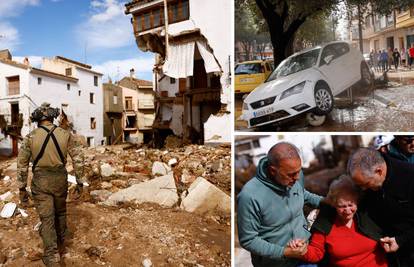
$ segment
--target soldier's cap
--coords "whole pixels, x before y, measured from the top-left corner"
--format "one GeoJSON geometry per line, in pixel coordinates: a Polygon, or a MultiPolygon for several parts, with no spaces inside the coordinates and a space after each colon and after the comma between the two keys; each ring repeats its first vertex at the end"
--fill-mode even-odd
{"type": "Polygon", "coordinates": [[[43,102],[40,107],[36,108],[32,113],[30,117],[31,121],[34,122],[39,122],[45,120],[47,120],[52,121],[60,115],[60,109],[58,108],[52,108],[49,103],[43,102]]]}

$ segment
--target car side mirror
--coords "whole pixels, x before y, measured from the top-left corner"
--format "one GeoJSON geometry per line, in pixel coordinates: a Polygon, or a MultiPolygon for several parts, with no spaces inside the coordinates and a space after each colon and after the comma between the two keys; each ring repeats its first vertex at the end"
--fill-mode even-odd
{"type": "Polygon", "coordinates": [[[328,66],[330,63],[333,59],[333,55],[329,55],[325,57],[324,60],[328,66]]]}

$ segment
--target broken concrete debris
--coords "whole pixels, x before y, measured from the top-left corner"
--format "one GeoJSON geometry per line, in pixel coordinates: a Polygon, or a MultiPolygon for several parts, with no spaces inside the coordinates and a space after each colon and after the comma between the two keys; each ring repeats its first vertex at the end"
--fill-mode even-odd
{"type": "Polygon", "coordinates": [[[153,265],[151,260],[147,258],[148,259],[144,259],[142,262],[142,266],[145,267],[149,267],[153,266],[153,265]]]}
{"type": "Polygon", "coordinates": [[[5,204],[0,214],[1,217],[4,218],[11,218],[14,214],[17,207],[17,205],[15,203],[11,202],[5,204]]]}
{"type": "Polygon", "coordinates": [[[38,222],[38,223],[34,225],[33,230],[35,231],[39,231],[41,224],[41,222],[38,222]]]}
{"type": "Polygon", "coordinates": [[[114,206],[120,203],[126,202],[147,203],[154,203],[158,204],[162,206],[171,207],[177,202],[178,198],[175,183],[172,174],[159,177],[153,179],[146,182],[133,185],[126,189],[121,190],[111,195],[103,204],[110,206],[114,206]]]}
{"type": "Polygon", "coordinates": [[[163,176],[169,174],[167,173],[171,171],[171,168],[166,164],[165,163],[156,161],[156,162],[153,163],[152,170],[152,175],[155,176],[163,176]]]}
{"type": "Polygon", "coordinates": [[[111,196],[112,192],[111,192],[107,190],[94,190],[90,192],[91,197],[95,200],[99,202],[102,202],[106,200],[111,196]]]}
{"type": "Polygon", "coordinates": [[[191,185],[188,190],[188,194],[183,200],[181,204],[181,208],[189,212],[206,213],[214,211],[217,211],[230,214],[231,200],[229,196],[212,184],[203,178],[199,176],[191,185]]]}
{"type": "Polygon", "coordinates": [[[100,166],[101,174],[103,177],[107,177],[112,176],[114,172],[112,167],[110,167],[112,166],[106,163],[105,163],[100,166]]]}
{"type": "Polygon", "coordinates": [[[23,216],[21,217],[27,218],[29,216],[25,210],[20,208],[18,208],[19,213],[23,216]]]}
{"type": "Polygon", "coordinates": [[[2,202],[9,201],[13,196],[13,194],[9,191],[1,195],[0,196],[0,201],[4,201],[2,202]]]}
{"type": "Polygon", "coordinates": [[[173,158],[169,160],[168,163],[168,164],[170,167],[176,165],[178,162],[176,158],[173,158]]]}

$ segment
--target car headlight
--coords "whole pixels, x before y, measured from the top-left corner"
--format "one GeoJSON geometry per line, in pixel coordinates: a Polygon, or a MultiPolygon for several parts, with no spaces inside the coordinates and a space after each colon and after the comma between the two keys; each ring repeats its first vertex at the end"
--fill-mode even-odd
{"type": "Polygon", "coordinates": [[[248,109],[248,104],[244,102],[243,103],[243,110],[248,110],[249,108],[248,109]]]}
{"type": "Polygon", "coordinates": [[[250,106],[254,109],[263,108],[261,107],[267,106],[273,104],[276,98],[276,96],[272,96],[274,97],[271,97],[261,100],[250,103],[250,106]]]}
{"type": "Polygon", "coordinates": [[[284,91],[281,96],[280,99],[281,100],[295,94],[298,94],[302,92],[304,88],[306,81],[303,82],[292,87],[284,91]]]}

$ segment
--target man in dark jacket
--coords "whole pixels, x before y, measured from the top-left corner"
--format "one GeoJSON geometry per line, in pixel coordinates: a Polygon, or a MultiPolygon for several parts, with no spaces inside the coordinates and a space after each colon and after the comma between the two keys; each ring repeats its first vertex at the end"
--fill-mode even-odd
{"type": "Polygon", "coordinates": [[[394,139],[390,144],[389,149],[389,155],[397,159],[411,163],[414,163],[414,136],[402,135],[396,135],[395,134],[394,139]]]}
{"type": "Polygon", "coordinates": [[[413,266],[414,258],[414,165],[394,158],[386,154],[381,155],[379,152],[372,149],[362,148],[356,151],[350,158],[348,164],[348,170],[353,180],[359,187],[365,191],[365,195],[360,204],[360,209],[366,211],[369,217],[383,229],[386,236],[381,239],[382,245],[390,257],[390,267],[396,266],[403,267],[413,266]]]}

